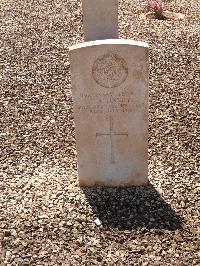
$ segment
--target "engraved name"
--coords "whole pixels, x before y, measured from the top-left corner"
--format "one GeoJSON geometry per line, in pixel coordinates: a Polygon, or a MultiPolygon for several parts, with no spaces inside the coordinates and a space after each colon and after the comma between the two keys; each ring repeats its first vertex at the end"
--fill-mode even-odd
{"type": "Polygon", "coordinates": [[[124,113],[128,113],[133,112],[141,106],[139,104],[135,102],[135,98],[134,93],[133,91],[123,91],[119,93],[107,92],[109,93],[97,93],[93,94],[85,93],[80,93],[78,97],[82,99],[82,104],[77,105],[77,110],[81,112],[86,111],[84,112],[97,113],[107,114],[112,113],[117,113],[121,112],[124,113]]]}

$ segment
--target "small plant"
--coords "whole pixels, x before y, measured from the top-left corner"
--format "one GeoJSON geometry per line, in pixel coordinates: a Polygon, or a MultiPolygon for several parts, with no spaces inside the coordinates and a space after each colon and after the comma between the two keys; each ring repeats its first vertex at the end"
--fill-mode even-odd
{"type": "Polygon", "coordinates": [[[164,13],[165,9],[165,7],[163,3],[156,0],[147,0],[143,5],[147,11],[152,12],[153,12],[154,16],[158,19],[165,19],[164,13]]]}

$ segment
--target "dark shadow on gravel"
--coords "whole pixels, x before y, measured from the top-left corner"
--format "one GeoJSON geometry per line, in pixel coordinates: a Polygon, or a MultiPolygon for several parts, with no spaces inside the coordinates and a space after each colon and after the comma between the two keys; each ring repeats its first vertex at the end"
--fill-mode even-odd
{"type": "Polygon", "coordinates": [[[96,217],[98,217],[102,224],[103,228],[114,227],[112,228],[117,228],[120,230],[127,230],[140,228],[155,229],[166,229],[172,231],[182,228],[182,223],[181,219],[170,206],[164,200],[152,185],[146,187],[124,188],[102,188],[90,187],[82,188],[87,200],[91,206],[96,217]]]}

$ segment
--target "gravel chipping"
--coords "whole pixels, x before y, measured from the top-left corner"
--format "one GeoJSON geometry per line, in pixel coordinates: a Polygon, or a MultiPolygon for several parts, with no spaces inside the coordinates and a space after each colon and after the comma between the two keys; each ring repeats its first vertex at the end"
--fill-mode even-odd
{"type": "Polygon", "coordinates": [[[150,95],[149,118],[149,172],[150,186],[125,189],[113,188],[82,188],[78,186],[73,111],[70,82],[68,47],[73,44],[83,42],[81,0],[0,0],[0,7],[0,183],[0,265],[18,265],[22,266],[33,265],[126,265],[143,266],[200,265],[199,255],[199,229],[200,222],[199,215],[200,185],[198,173],[199,125],[198,111],[199,107],[200,63],[200,1],[196,0],[165,1],[171,11],[185,14],[184,20],[146,20],[139,17],[141,9],[135,0],[119,1],[119,28],[120,38],[127,38],[149,42],[150,47],[150,95]]]}

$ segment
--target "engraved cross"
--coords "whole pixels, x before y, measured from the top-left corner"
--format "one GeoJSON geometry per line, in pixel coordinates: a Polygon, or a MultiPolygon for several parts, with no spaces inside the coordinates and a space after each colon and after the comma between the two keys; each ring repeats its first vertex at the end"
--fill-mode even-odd
{"type": "Polygon", "coordinates": [[[117,136],[128,136],[128,133],[126,132],[121,133],[119,132],[115,132],[114,130],[114,126],[113,117],[110,117],[110,127],[109,131],[111,132],[107,133],[96,133],[97,138],[99,136],[108,136],[110,137],[111,149],[111,159],[110,163],[113,164],[115,164],[115,160],[114,147],[114,138],[112,137],[117,136]]]}

